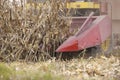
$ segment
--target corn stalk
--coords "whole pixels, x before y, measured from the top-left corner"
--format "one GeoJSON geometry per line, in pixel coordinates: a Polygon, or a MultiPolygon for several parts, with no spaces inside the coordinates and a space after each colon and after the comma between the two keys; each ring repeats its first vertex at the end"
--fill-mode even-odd
{"type": "Polygon", "coordinates": [[[67,21],[63,18],[66,13],[64,13],[65,6],[65,2],[63,2],[60,0],[47,0],[47,1],[42,3],[42,6],[40,6],[40,3],[30,1],[29,5],[30,5],[29,7],[25,6],[28,4],[24,3],[24,0],[21,0],[21,4],[19,6],[16,1],[17,0],[15,0],[10,4],[9,0],[1,0],[0,3],[0,59],[4,61],[24,60],[27,61],[37,61],[43,59],[48,59],[55,55],[55,51],[58,46],[68,37],[69,33],[69,25],[67,21]]]}

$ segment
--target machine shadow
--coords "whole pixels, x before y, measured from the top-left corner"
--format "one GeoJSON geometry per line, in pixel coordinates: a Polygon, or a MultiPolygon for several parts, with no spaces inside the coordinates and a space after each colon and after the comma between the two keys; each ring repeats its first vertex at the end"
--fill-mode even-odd
{"type": "Polygon", "coordinates": [[[55,57],[57,58],[55,59],[65,60],[69,60],[73,59],[82,58],[87,59],[91,57],[96,57],[99,53],[100,55],[100,49],[99,51],[97,47],[90,47],[92,48],[88,48],[80,51],[74,52],[66,52],[60,53],[56,53],[55,57]]]}

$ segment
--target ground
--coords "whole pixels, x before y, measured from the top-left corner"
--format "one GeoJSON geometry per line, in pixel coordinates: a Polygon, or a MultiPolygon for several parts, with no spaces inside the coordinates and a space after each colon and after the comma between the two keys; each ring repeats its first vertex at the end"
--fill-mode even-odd
{"type": "Polygon", "coordinates": [[[0,63],[0,80],[119,80],[120,78],[120,59],[118,55],[117,57],[112,55],[110,57],[100,56],[95,58],[91,57],[87,59],[81,58],[74,59],[66,61],[61,61],[57,60],[57,62],[55,59],[49,60],[44,62],[44,61],[34,63],[32,62],[20,62],[4,63],[0,63]]]}

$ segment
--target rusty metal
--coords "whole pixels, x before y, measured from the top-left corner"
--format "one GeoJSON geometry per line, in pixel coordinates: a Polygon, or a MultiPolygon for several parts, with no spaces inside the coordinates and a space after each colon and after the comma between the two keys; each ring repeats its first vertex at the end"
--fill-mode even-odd
{"type": "Polygon", "coordinates": [[[100,5],[100,11],[101,15],[106,14],[108,14],[108,3],[106,2],[101,2],[100,5]]]}

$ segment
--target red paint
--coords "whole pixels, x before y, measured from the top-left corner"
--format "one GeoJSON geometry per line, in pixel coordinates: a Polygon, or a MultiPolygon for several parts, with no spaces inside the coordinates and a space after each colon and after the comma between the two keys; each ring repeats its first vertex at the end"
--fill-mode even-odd
{"type": "Polygon", "coordinates": [[[78,49],[78,41],[76,37],[74,36],[71,37],[64,42],[56,51],[57,52],[66,52],[69,51],[67,52],[72,51],[77,51],[78,49]]]}
{"type": "Polygon", "coordinates": [[[66,52],[77,51],[85,49],[91,47],[98,45],[99,45],[108,38],[111,34],[111,22],[110,18],[106,15],[102,15],[104,16],[98,16],[94,21],[90,22],[92,23],[86,22],[90,24],[88,25],[84,25],[83,28],[84,30],[82,31],[81,32],[82,28],[81,30],[77,32],[77,36],[76,34],[65,41],[56,51],[57,52],[66,52]],[[86,27],[88,28],[84,29],[84,27],[86,27]]]}

